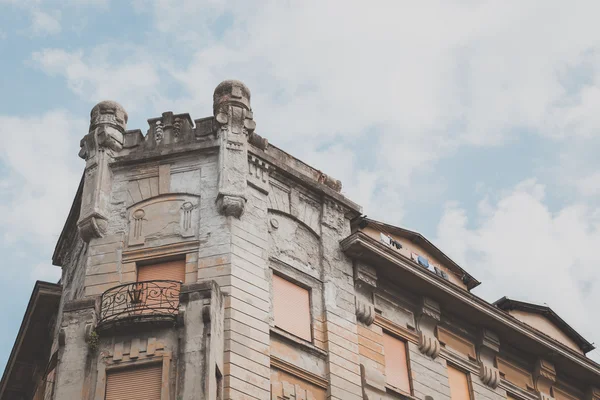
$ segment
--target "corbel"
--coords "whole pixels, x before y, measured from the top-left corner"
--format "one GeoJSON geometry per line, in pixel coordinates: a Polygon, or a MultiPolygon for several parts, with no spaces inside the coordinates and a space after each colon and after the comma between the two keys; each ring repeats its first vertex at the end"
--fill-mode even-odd
{"type": "Polygon", "coordinates": [[[355,301],[356,309],[356,314],[357,320],[368,326],[370,326],[374,322],[375,316],[375,312],[374,305],[361,301],[357,297],[355,301]]]}
{"type": "Polygon", "coordinates": [[[361,363],[360,366],[362,390],[362,394],[363,400],[377,400],[385,397],[386,392],[384,375],[377,369],[361,363]]]}
{"type": "Polygon", "coordinates": [[[538,359],[535,365],[534,376],[534,382],[535,388],[539,394],[540,400],[552,400],[555,398],[551,396],[552,391],[552,387],[556,381],[556,371],[554,365],[550,362],[546,360],[542,359],[538,359]]]}
{"type": "Polygon", "coordinates": [[[437,302],[428,297],[424,297],[418,320],[419,341],[418,346],[419,350],[424,354],[434,359],[440,354],[440,345],[439,341],[435,335],[436,328],[441,318],[441,308],[437,302]]]}
{"type": "Polygon", "coordinates": [[[500,382],[500,376],[498,368],[496,368],[494,362],[500,349],[500,344],[499,337],[493,332],[484,328],[481,333],[478,355],[477,354],[480,371],[480,378],[484,384],[494,389],[496,389],[500,382]]]}

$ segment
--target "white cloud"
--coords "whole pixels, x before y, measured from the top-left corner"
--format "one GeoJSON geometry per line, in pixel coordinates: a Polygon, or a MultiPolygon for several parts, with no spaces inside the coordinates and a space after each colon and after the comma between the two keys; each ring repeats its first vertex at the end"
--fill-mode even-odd
{"type": "Polygon", "coordinates": [[[598,248],[600,241],[600,208],[592,209],[577,203],[566,206],[552,213],[545,202],[544,186],[532,180],[517,185],[511,192],[503,194],[495,204],[489,204],[485,215],[479,214],[474,221],[469,220],[466,211],[452,203],[447,207],[438,227],[437,243],[464,267],[483,282],[477,292],[489,301],[493,301],[503,296],[538,303],[546,303],[591,341],[600,327],[600,321],[589,317],[596,314],[596,306],[600,301],[600,280],[597,276],[597,267],[600,263],[598,248]]]}
{"type": "Polygon", "coordinates": [[[583,196],[600,196],[600,172],[596,172],[581,178],[576,181],[576,185],[578,189],[583,196]]]}
{"type": "MultiPolygon", "coordinates": [[[[134,53],[129,61],[122,60],[115,66],[109,55],[115,46],[108,45],[99,47],[89,54],[82,51],[69,52],[62,49],[46,49],[33,53],[32,60],[43,70],[49,74],[63,76],[66,80],[69,88],[82,99],[95,103],[107,99],[116,100],[123,104],[129,112],[138,110],[141,106],[146,105],[159,96],[159,78],[155,67],[149,61],[136,61],[134,53]]],[[[127,51],[127,46],[122,44],[121,51],[127,51]]]]}
{"type": "Polygon", "coordinates": [[[55,11],[53,16],[47,12],[43,11],[39,9],[32,9],[31,12],[32,25],[31,27],[33,35],[51,35],[56,34],[61,32],[60,13],[55,11]]]}
{"type": "Polygon", "coordinates": [[[0,139],[3,144],[0,148],[0,162],[3,172],[0,182],[1,191],[0,200],[0,232],[5,243],[36,243],[36,247],[44,248],[53,246],[58,238],[78,185],[84,161],[77,159],[79,140],[87,131],[87,121],[75,118],[63,111],[52,111],[38,117],[17,117],[0,115],[0,139]]]}

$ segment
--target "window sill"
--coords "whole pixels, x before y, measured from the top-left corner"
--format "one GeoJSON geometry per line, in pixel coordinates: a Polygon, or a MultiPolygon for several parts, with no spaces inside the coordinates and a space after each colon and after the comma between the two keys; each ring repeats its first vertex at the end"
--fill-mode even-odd
{"type": "Polygon", "coordinates": [[[390,392],[394,395],[398,397],[403,400],[418,400],[418,399],[407,393],[388,384],[385,385],[386,391],[386,392],[390,392]]]}
{"type": "Polygon", "coordinates": [[[325,358],[329,354],[325,351],[315,346],[311,343],[287,332],[279,328],[271,326],[270,328],[270,332],[275,335],[289,342],[291,342],[295,345],[302,347],[306,350],[318,356],[325,358]]]}

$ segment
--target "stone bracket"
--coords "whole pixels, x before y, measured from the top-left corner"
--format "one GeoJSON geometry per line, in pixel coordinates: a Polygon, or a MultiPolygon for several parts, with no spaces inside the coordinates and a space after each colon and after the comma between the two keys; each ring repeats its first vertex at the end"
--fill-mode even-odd
{"type": "Polygon", "coordinates": [[[478,360],[480,371],[480,378],[483,383],[491,388],[496,389],[500,382],[500,374],[498,368],[495,367],[495,359],[500,349],[500,342],[498,336],[493,332],[484,328],[481,333],[478,356],[478,360]]]}
{"type": "Polygon", "coordinates": [[[361,377],[362,391],[363,400],[378,400],[383,398],[386,394],[385,381],[385,377],[381,372],[374,368],[365,365],[361,363],[360,366],[361,377]]]}
{"type": "Polygon", "coordinates": [[[534,382],[535,388],[538,392],[541,400],[551,400],[555,399],[549,394],[553,392],[552,391],[552,387],[556,381],[556,371],[554,365],[550,362],[546,360],[542,359],[538,359],[535,365],[534,374],[534,382]]]}
{"type": "Polygon", "coordinates": [[[377,286],[377,274],[375,268],[358,261],[356,261],[354,267],[354,278],[355,286],[360,287],[365,287],[371,289],[375,289],[377,286]]]}
{"type": "Polygon", "coordinates": [[[418,349],[424,354],[434,359],[438,357],[441,349],[440,343],[435,334],[436,327],[441,318],[441,309],[438,303],[430,298],[424,296],[417,323],[419,334],[419,338],[418,349]]]}
{"type": "Polygon", "coordinates": [[[374,321],[375,317],[375,310],[374,305],[361,301],[356,297],[355,303],[357,320],[363,323],[369,327],[374,321]]]}

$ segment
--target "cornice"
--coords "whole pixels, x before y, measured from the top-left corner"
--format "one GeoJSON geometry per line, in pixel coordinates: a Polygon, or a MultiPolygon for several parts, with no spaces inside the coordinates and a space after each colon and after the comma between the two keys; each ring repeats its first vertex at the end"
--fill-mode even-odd
{"type": "Polygon", "coordinates": [[[438,290],[451,296],[479,312],[526,337],[546,347],[551,351],[596,375],[600,376],[600,365],[568,348],[562,344],[539,333],[538,331],[519,321],[493,305],[467,291],[447,282],[423,269],[412,265],[401,258],[398,253],[372,238],[361,232],[355,232],[340,242],[341,249],[352,257],[357,257],[368,253],[375,255],[416,276],[438,290]]]}
{"type": "Polygon", "coordinates": [[[270,359],[270,363],[271,367],[281,370],[299,378],[315,385],[324,389],[328,389],[328,381],[325,379],[313,373],[307,371],[296,366],[281,359],[271,355],[270,359]]]}

